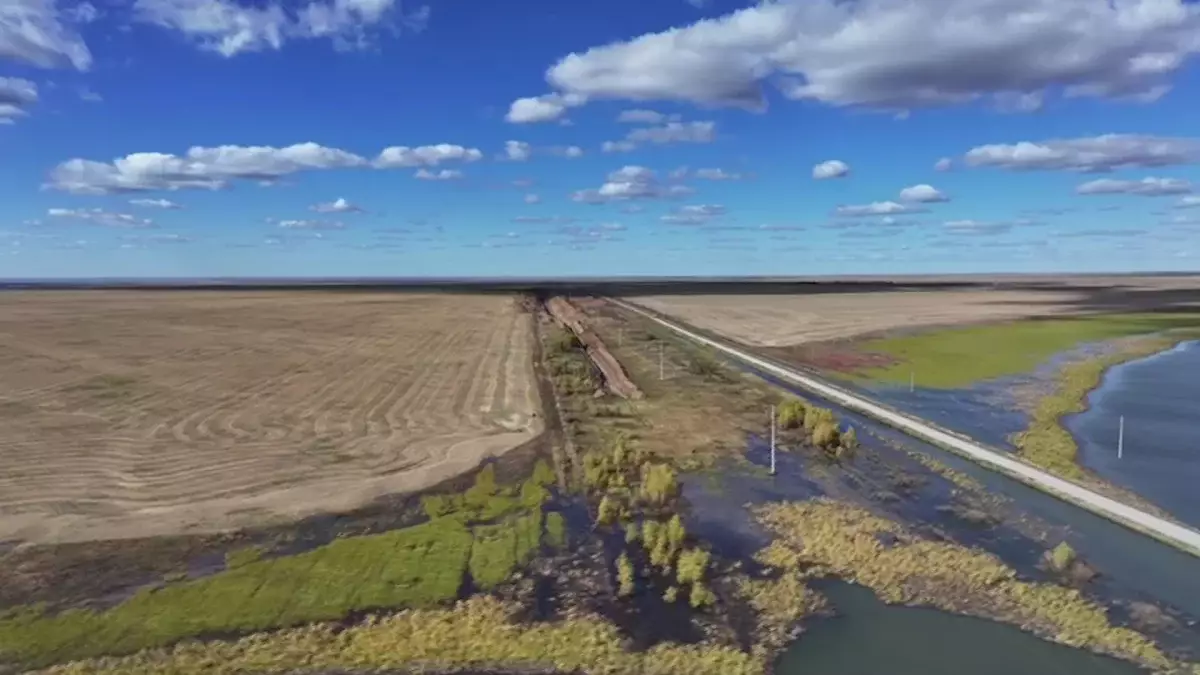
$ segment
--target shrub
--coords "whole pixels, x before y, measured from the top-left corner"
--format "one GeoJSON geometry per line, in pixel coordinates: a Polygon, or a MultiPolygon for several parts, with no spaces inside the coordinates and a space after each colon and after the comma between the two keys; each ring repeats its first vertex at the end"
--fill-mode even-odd
{"type": "Polygon", "coordinates": [[[828,409],[815,407],[807,407],[805,411],[804,419],[803,423],[805,430],[811,433],[820,423],[825,422],[834,423],[832,411],[828,409]]]}
{"type": "Polygon", "coordinates": [[[638,541],[640,537],[639,527],[636,521],[629,522],[625,529],[625,541],[628,543],[634,543],[638,541]]]}
{"type": "Polygon", "coordinates": [[[853,450],[858,447],[858,443],[855,429],[851,426],[847,431],[841,434],[840,443],[842,448],[846,450],[853,450]]]}
{"type": "Polygon", "coordinates": [[[719,375],[721,370],[721,365],[714,356],[706,351],[697,351],[691,355],[688,365],[688,371],[694,375],[700,376],[706,378],[713,378],[719,375]]]}
{"type": "Polygon", "coordinates": [[[1076,560],[1077,555],[1073,548],[1065,542],[1060,542],[1056,547],[1049,552],[1049,563],[1051,568],[1057,572],[1066,572],[1076,560]]]}
{"type": "Polygon", "coordinates": [[[826,421],[821,421],[812,431],[811,439],[813,444],[820,448],[828,450],[835,448],[838,444],[838,432],[837,428],[832,422],[826,421]]]}
{"type": "Polygon", "coordinates": [[[617,561],[618,589],[618,597],[627,597],[633,594],[634,590],[634,568],[627,554],[623,552],[619,557],[617,561]]]}
{"type": "Polygon", "coordinates": [[[554,471],[545,460],[539,459],[535,465],[530,480],[536,484],[544,486],[549,486],[555,483],[556,477],[554,471]]]}
{"type": "Polygon", "coordinates": [[[640,492],[641,499],[652,506],[662,506],[677,498],[680,488],[674,471],[669,465],[662,463],[648,463],[642,465],[640,492]]]}
{"type": "Polygon", "coordinates": [[[551,354],[566,354],[582,348],[583,346],[580,340],[574,333],[565,328],[560,330],[550,338],[548,347],[551,354]]]}
{"type": "Polygon", "coordinates": [[[787,429],[794,429],[800,426],[804,419],[806,411],[806,406],[803,400],[797,399],[789,399],[780,405],[778,410],[777,421],[780,428],[787,429]]]}

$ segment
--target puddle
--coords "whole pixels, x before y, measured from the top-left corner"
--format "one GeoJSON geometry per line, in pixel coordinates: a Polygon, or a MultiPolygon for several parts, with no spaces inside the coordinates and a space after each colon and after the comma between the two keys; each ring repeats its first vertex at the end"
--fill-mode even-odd
{"type": "Polygon", "coordinates": [[[1088,395],[1088,408],[1085,412],[1067,417],[1064,424],[1078,442],[1081,462],[1103,478],[1137,493],[1192,526],[1200,527],[1200,499],[1196,492],[1200,479],[1200,342],[1189,342],[1153,356],[1110,368],[1100,386],[1088,395]],[[1125,417],[1122,456],[1118,458],[1117,449],[1121,415],[1125,417]]]}
{"type": "Polygon", "coordinates": [[[886,605],[865,588],[841,582],[823,583],[820,588],[838,610],[838,617],[813,621],[806,632],[781,656],[773,671],[779,675],[818,673],[825,675],[992,675],[1060,675],[1064,673],[1086,673],[1090,675],[1133,675],[1146,672],[1128,663],[1041,640],[1009,626],[985,620],[949,614],[931,609],[886,605]]]}

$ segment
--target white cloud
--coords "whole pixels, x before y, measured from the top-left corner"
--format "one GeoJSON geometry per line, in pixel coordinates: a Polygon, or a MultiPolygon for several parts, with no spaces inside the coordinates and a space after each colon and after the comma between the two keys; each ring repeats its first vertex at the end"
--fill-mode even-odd
{"type": "Polygon", "coordinates": [[[890,201],[885,201],[862,205],[838,206],[834,215],[849,217],[856,217],[876,215],[890,215],[922,212],[922,208],[890,201]]]}
{"type": "Polygon", "coordinates": [[[658,124],[667,119],[667,116],[654,110],[642,109],[623,110],[617,118],[617,122],[624,123],[658,124]]]}
{"type": "Polygon", "coordinates": [[[703,224],[726,213],[726,208],[722,205],[688,205],[680,208],[671,213],[660,217],[663,222],[675,224],[703,224]]]}
{"type": "Polygon", "coordinates": [[[316,204],[310,207],[310,210],[320,213],[337,213],[364,212],[362,208],[349,202],[343,198],[338,198],[332,202],[316,204]]]}
{"type": "Polygon", "coordinates": [[[1122,134],[1109,134],[1093,137],[1048,140],[1037,143],[1023,142],[1008,145],[998,144],[979,146],[968,151],[963,158],[969,166],[1002,168],[1012,170],[1064,170],[1082,172],[1104,172],[1126,168],[1151,168],[1185,164],[1200,159],[1200,141],[1194,139],[1122,134]]]}
{"type": "Polygon", "coordinates": [[[60,10],[55,0],[4,0],[0,5],[0,59],[12,60],[43,68],[53,68],[69,65],[80,71],[87,71],[92,65],[92,56],[74,24],[86,22],[86,12],[82,16],[69,10],[60,10]]]}
{"type": "Polygon", "coordinates": [[[367,48],[373,43],[373,32],[386,31],[395,32],[401,25],[413,30],[421,30],[428,18],[428,7],[422,7],[407,15],[402,13],[398,0],[314,0],[299,6],[278,2],[244,5],[234,0],[134,0],[134,13],[136,20],[180,32],[196,41],[201,48],[229,57],[242,53],[269,49],[280,50],[287,40],[327,38],[340,50],[367,48]]]}
{"type": "Polygon", "coordinates": [[[943,193],[932,186],[927,184],[919,184],[902,189],[899,194],[900,200],[904,202],[917,203],[929,203],[949,201],[949,198],[943,193]]]}
{"type": "Polygon", "coordinates": [[[637,144],[630,141],[621,140],[623,141],[605,141],[602,145],[602,152],[608,153],[629,152],[634,150],[637,148],[637,144]]]}
{"type": "Polygon", "coordinates": [[[314,220],[302,219],[288,219],[282,220],[268,219],[268,222],[272,222],[281,228],[297,230],[336,230],[345,229],[345,224],[339,221],[314,220]]]}
{"type": "Polygon", "coordinates": [[[86,101],[84,102],[98,103],[103,101],[103,97],[98,93],[85,87],[80,89],[78,93],[81,100],[86,101]]]}
{"type": "MultiPolygon", "coordinates": [[[[39,97],[37,87],[33,82],[20,78],[0,77],[0,124],[10,124],[14,122],[14,118],[27,116],[28,108],[37,103],[39,97]]],[[[0,40],[3,35],[0,31],[0,40]]]]}
{"type": "Polygon", "coordinates": [[[435,145],[414,147],[400,146],[393,146],[384,149],[375,160],[373,164],[378,168],[433,167],[447,161],[475,162],[482,158],[482,152],[478,149],[443,143],[435,145]]]}
{"type": "Polygon", "coordinates": [[[519,124],[545,122],[559,120],[569,108],[581,105],[586,102],[586,97],[572,94],[563,95],[557,94],[547,94],[542,96],[521,98],[514,101],[506,115],[506,121],[519,124]]]}
{"type": "Polygon", "coordinates": [[[101,208],[83,209],[49,208],[46,215],[52,218],[64,218],[81,220],[108,227],[123,228],[148,228],[156,226],[151,219],[138,217],[130,214],[108,212],[101,208]]]}
{"type": "Polygon", "coordinates": [[[165,199],[136,198],[129,200],[129,204],[141,207],[165,209],[166,210],[177,210],[182,208],[178,203],[165,199]]]}
{"type": "Polygon", "coordinates": [[[663,126],[633,129],[628,133],[625,140],[635,143],[648,142],[657,144],[680,143],[710,143],[715,137],[715,122],[709,121],[695,121],[693,122],[669,122],[663,126]]]}
{"type": "Polygon", "coordinates": [[[815,165],[812,170],[812,177],[819,180],[843,177],[849,174],[850,168],[846,163],[839,160],[828,160],[815,165]]]}
{"type": "Polygon", "coordinates": [[[1200,207],[1200,196],[1190,195],[1181,198],[1173,207],[1179,209],[1200,207]]]}
{"type": "Polygon", "coordinates": [[[265,146],[248,146],[191,147],[183,157],[160,153],[135,153],[108,163],[75,158],[59,164],[51,171],[47,185],[56,189],[79,194],[100,194],[193,188],[220,189],[235,179],[273,181],[298,171],[364,166],[367,160],[352,153],[308,142],[281,148],[265,146]]]}
{"type": "Polygon", "coordinates": [[[577,158],[582,157],[584,153],[581,147],[575,146],[554,146],[547,149],[548,152],[553,155],[569,158],[577,158]]]}
{"type": "Polygon", "coordinates": [[[944,157],[935,162],[934,168],[936,171],[943,172],[951,170],[953,167],[953,162],[949,157],[944,157]]]}
{"type": "Polygon", "coordinates": [[[1187,180],[1168,178],[1147,177],[1140,180],[1124,180],[1100,179],[1087,182],[1077,186],[1076,193],[1083,195],[1118,194],[1129,194],[1145,196],[1159,196],[1185,194],[1192,191],[1191,184],[1187,180]]]}
{"type": "Polygon", "coordinates": [[[541,199],[539,195],[530,193],[532,194],[526,194],[523,199],[524,203],[529,204],[537,204],[541,202],[541,199]]]}
{"type": "Polygon", "coordinates": [[[718,168],[703,168],[695,171],[694,174],[696,178],[715,181],[733,181],[740,180],[744,177],[740,173],[728,172],[718,168]]]}
{"type": "Polygon", "coordinates": [[[999,234],[1007,232],[1012,229],[1013,224],[1006,222],[988,222],[969,219],[963,219],[944,222],[944,226],[948,232],[955,234],[978,235],[999,234]]]}
{"type": "Polygon", "coordinates": [[[939,0],[927,2],[898,2],[894,0],[783,0],[756,4],[716,19],[709,19],[568,55],[548,69],[547,80],[556,90],[600,98],[639,100],[675,100],[763,108],[762,81],[781,81],[785,96],[837,105],[860,105],[892,110],[963,103],[993,96],[1001,105],[1027,104],[1048,88],[1062,87],[1067,96],[1089,96],[1157,98],[1168,88],[1170,78],[1199,50],[1200,6],[1181,0],[1125,0],[1109,3],[1092,0],[939,0]]]}
{"type": "Polygon", "coordinates": [[[439,181],[446,180],[455,180],[463,177],[463,173],[459,170],[443,169],[439,171],[433,172],[423,168],[417,171],[414,175],[415,178],[423,180],[435,180],[439,181]]]}
{"type": "Polygon", "coordinates": [[[654,171],[640,166],[628,165],[609,174],[606,181],[600,188],[575,191],[571,197],[574,201],[594,204],[635,199],[659,199],[685,196],[692,193],[692,189],[682,185],[662,185],[654,171]]]}
{"type": "Polygon", "coordinates": [[[532,149],[529,143],[514,140],[510,140],[505,143],[505,152],[504,157],[511,161],[523,161],[528,160],[532,153],[532,149]]]}

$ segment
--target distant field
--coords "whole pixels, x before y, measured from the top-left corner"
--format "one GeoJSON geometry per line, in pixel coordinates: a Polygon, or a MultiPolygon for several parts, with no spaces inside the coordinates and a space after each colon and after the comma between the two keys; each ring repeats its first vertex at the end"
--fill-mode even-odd
{"type": "Polygon", "coordinates": [[[777,295],[736,295],[644,296],[633,299],[639,304],[748,345],[764,347],[780,347],[850,338],[894,329],[969,323],[1061,314],[1074,311],[1078,293],[1061,290],[1031,291],[1010,290],[986,291],[933,290],[919,291],[777,295]]]}
{"type": "Polygon", "coordinates": [[[860,369],[855,374],[860,377],[881,382],[907,383],[911,373],[919,373],[921,387],[956,388],[983,380],[1030,371],[1056,354],[1073,348],[1081,344],[1182,329],[1200,330],[1200,313],[1189,314],[1123,314],[995,323],[932,331],[911,335],[860,341],[853,346],[861,352],[885,355],[892,361],[888,365],[860,369]]]}
{"type": "Polygon", "coordinates": [[[384,493],[428,487],[532,438],[541,430],[531,363],[531,323],[510,297],[379,293],[43,291],[0,293],[0,536],[2,540],[63,541],[223,530],[330,509],[350,508],[384,493]]]}

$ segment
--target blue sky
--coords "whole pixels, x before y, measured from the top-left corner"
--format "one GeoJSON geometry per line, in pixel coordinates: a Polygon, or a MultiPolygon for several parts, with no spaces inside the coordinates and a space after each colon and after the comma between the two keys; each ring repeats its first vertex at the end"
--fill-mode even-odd
{"type": "Polygon", "coordinates": [[[1200,5],[1178,0],[853,0],[548,2],[329,0],[283,3],[241,0],[4,0],[0,19],[0,277],[790,275],[1061,271],[1195,270],[1200,252],[1200,69],[1200,5]]]}

